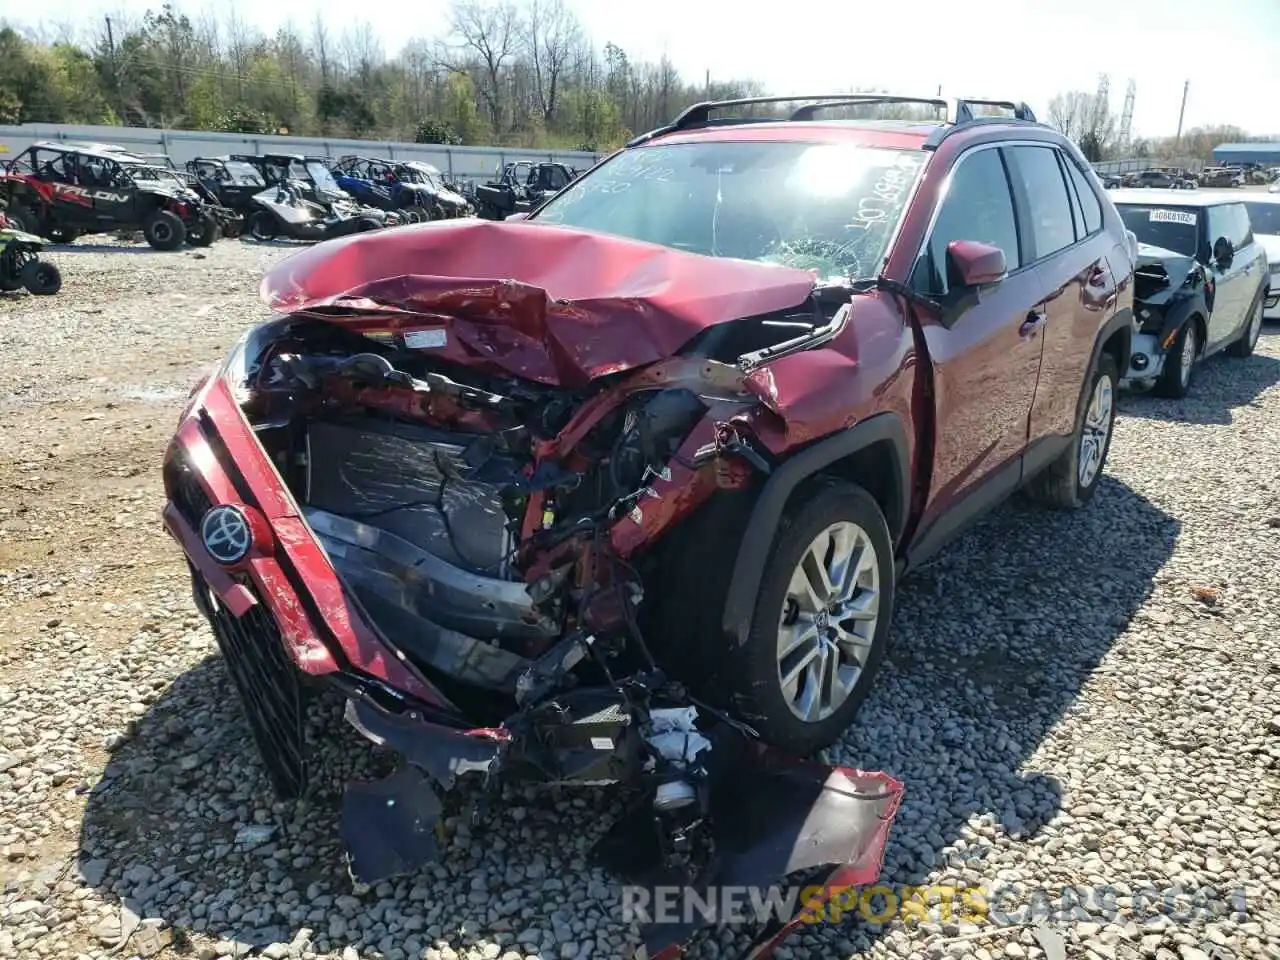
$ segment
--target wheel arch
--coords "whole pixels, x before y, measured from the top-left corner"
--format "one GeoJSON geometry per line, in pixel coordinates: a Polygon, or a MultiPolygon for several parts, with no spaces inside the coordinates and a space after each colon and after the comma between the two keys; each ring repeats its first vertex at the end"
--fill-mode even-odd
{"type": "Polygon", "coordinates": [[[1089,365],[1086,371],[1086,377],[1091,376],[1101,355],[1105,353],[1111,355],[1115,360],[1118,372],[1122,377],[1129,366],[1132,350],[1132,342],[1134,315],[1132,308],[1127,307],[1117,311],[1103,326],[1095,339],[1089,365]]]}
{"type": "Polygon", "coordinates": [[[757,496],[739,544],[722,617],[722,628],[733,644],[742,644],[747,636],[767,558],[785,510],[806,482],[819,475],[840,477],[865,487],[885,514],[892,542],[897,545],[905,528],[910,499],[909,450],[907,430],[897,413],[880,413],[802,449],[781,464],[770,475],[757,496]]]}

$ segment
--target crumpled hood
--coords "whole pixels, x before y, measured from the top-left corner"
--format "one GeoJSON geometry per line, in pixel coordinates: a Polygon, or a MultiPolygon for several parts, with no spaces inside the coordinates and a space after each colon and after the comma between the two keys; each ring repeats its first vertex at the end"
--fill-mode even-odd
{"type": "Polygon", "coordinates": [[[290,313],[321,311],[330,322],[349,324],[364,333],[431,330],[431,334],[409,338],[442,358],[554,385],[581,386],[594,378],[640,366],[671,356],[703,329],[722,322],[799,306],[812,292],[814,277],[806,271],[754,262],[698,255],[656,245],[564,227],[524,222],[462,220],[436,222],[333,240],[299,252],[276,265],[262,280],[260,295],[273,310],[290,313]]]}
{"type": "Polygon", "coordinates": [[[1179,292],[1196,265],[1195,258],[1146,243],[1139,243],[1135,275],[1135,297],[1142,302],[1155,306],[1173,299],[1179,292]]]}

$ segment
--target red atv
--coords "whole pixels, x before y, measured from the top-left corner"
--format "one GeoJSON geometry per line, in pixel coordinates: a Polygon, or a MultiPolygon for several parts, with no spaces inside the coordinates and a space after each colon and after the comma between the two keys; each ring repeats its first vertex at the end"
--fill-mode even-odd
{"type": "MultiPolygon", "coordinates": [[[[333,241],[293,256],[264,279],[263,296],[281,318],[251,330],[216,375],[194,392],[165,461],[166,525],[189,556],[196,603],[210,620],[279,793],[297,794],[307,776],[298,710],[308,687],[325,684],[347,696],[347,721],[404,762],[390,780],[349,785],[341,825],[356,876],[372,881],[434,857],[439,796],[462,777],[631,785],[639,799],[614,838],[640,838],[627,863],[647,883],[769,886],[799,876],[816,883],[870,883],[902,789],[890,776],[789,761],[835,742],[852,722],[884,657],[897,579],[1022,486],[1052,507],[1080,507],[1098,491],[1131,339],[1134,244],[1078,148],[1011,102],[1004,117],[976,117],[976,102],[836,95],[784,112],[719,120],[721,107],[776,109],[782,97],[699,105],[606,160],[523,222],[462,221],[333,241]],[[907,101],[944,113],[935,122],[813,122],[825,108],[907,101]]],[[[656,924],[646,932],[648,957],[673,948],[693,927],[656,924]]]]}
{"type": "Polygon", "coordinates": [[[19,154],[0,175],[0,199],[7,205],[9,216],[26,231],[60,243],[72,242],[79,234],[141,229],[149,245],[158,250],[175,250],[185,242],[197,246],[209,246],[218,236],[218,217],[171,173],[121,151],[95,147],[39,142],[19,154]]]}

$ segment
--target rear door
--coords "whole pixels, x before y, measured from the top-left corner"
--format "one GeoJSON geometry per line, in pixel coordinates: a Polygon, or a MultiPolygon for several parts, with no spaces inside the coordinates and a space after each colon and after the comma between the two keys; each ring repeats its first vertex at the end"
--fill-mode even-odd
{"type": "Polygon", "coordinates": [[[1082,388],[1088,374],[1096,337],[1116,299],[1117,286],[1106,257],[1111,245],[1102,233],[1102,209],[1091,183],[1071,157],[1052,145],[1025,145],[1007,148],[1015,194],[1030,243],[1036,283],[1044,298],[1035,308],[1042,318],[1039,334],[1044,349],[1028,427],[1028,456],[1023,475],[1030,476],[1059,454],[1074,432],[1082,388]]]}
{"type": "Polygon", "coordinates": [[[981,241],[1004,250],[1008,273],[1004,279],[976,290],[977,303],[948,325],[926,311],[920,318],[933,373],[936,412],[934,468],[930,496],[922,522],[918,557],[922,559],[965,523],[1007,496],[1021,480],[1021,459],[1027,443],[1028,418],[1040,366],[1042,341],[1035,317],[1044,298],[1041,283],[1021,242],[1006,164],[998,146],[983,144],[962,154],[956,162],[912,274],[912,287],[931,297],[945,297],[954,278],[948,277],[946,253],[949,243],[960,240],[981,241]]]}

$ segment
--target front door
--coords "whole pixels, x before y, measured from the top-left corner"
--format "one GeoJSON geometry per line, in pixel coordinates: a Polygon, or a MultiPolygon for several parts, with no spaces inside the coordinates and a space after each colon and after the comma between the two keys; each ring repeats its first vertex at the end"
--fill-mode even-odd
{"type": "Polygon", "coordinates": [[[936,413],[934,471],[914,558],[920,559],[943,544],[956,530],[1010,493],[1020,483],[1021,459],[1027,444],[1028,420],[1039,373],[1042,348],[1041,325],[1044,296],[1020,243],[1008,172],[1000,149],[980,146],[960,156],[952,170],[941,206],[912,275],[912,287],[936,298],[948,291],[946,249],[953,240],[979,241],[1000,247],[1005,252],[1008,276],[977,291],[978,302],[948,325],[924,310],[921,319],[932,369],[936,413]]]}
{"type": "Polygon", "coordinates": [[[1211,352],[1228,342],[1243,323],[1257,284],[1249,281],[1249,270],[1252,266],[1251,233],[1243,250],[1236,245],[1246,241],[1246,235],[1241,234],[1235,211],[1236,206],[1243,210],[1242,204],[1226,203],[1207,207],[1208,265],[1214,281],[1215,289],[1205,352],[1211,352]],[[1218,262],[1214,255],[1218,241],[1224,239],[1232,245],[1233,252],[1228,262],[1218,262]]]}

